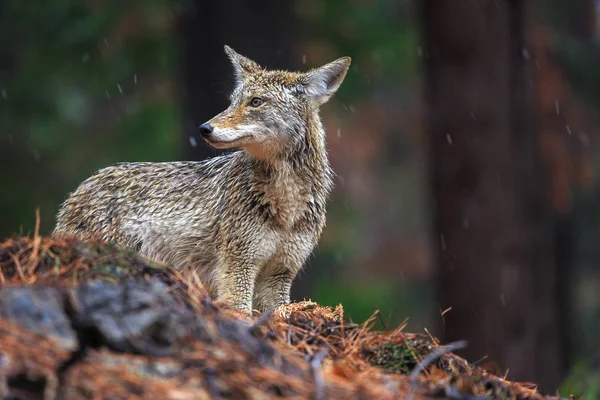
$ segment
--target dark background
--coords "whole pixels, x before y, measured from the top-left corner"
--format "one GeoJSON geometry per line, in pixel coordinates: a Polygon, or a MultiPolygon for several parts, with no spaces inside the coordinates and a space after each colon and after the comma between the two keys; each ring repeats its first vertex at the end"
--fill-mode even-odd
{"type": "Polygon", "coordinates": [[[331,0],[257,1],[87,0],[0,1],[0,230],[2,237],[32,231],[39,208],[43,234],[51,231],[58,205],[70,191],[95,170],[118,161],[157,161],[204,158],[217,154],[197,137],[196,127],[226,107],[232,72],[222,48],[225,43],[267,67],[304,70],[346,55],[353,57],[352,69],[336,97],[323,108],[331,161],[337,174],[336,189],[328,208],[328,225],[315,255],[294,284],[294,296],[332,305],[343,303],[348,316],[359,322],[381,309],[380,327],[396,325],[407,317],[409,331],[427,330],[444,341],[468,339],[467,358],[510,378],[538,382],[544,391],[600,396],[600,201],[597,109],[600,102],[600,5],[597,1],[519,0],[331,0]]]}

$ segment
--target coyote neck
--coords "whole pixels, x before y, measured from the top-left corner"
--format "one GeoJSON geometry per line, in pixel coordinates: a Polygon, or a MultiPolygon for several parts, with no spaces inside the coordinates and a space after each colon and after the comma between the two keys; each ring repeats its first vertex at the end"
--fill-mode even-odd
{"type": "Polygon", "coordinates": [[[286,226],[293,225],[305,210],[306,204],[313,203],[323,207],[332,186],[332,175],[327,156],[323,127],[317,115],[306,122],[306,132],[302,133],[303,140],[287,153],[274,159],[260,160],[252,157],[250,162],[253,178],[257,187],[264,193],[263,202],[268,203],[282,224],[286,226]]]}

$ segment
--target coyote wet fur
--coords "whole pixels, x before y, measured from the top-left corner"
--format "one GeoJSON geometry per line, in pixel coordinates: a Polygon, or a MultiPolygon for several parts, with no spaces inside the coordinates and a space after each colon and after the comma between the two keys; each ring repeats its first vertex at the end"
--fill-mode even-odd
{"type": "Polygon", "coordinates": [[[200,133],[209,144],[217,148],[241,150],[200,162],[122,163],[102,169],[83,182],[64,202],[58,214],[55,233],[73,235],[83,239],[100,238],[138,251],[144,256],[182,268],[194,268],[212,295],[249,314],[253,307],[265,312],[289,302],[291,283],[316,246],[326,222],[326,202],[332,186],[332,174],[327,157],[325,134],[319,115],[319,109],[339,88],[350,65],[350,58],[345,57],[304,73],[267,70],[225,45],[225,50],[234,67],[236,82],[229,108],[199,127],[200,133]]]}

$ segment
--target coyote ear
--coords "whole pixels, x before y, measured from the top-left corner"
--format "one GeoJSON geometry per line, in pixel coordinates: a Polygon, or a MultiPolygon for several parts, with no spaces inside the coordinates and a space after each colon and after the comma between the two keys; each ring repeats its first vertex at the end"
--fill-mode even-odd
{"type": "Polygon", "coordinates": [[[246,57],[241,55],[234,50],[225,44],[224,48],[226,53],[229,57],[231,61],[235,71],[236,79],[238,82],[241,81],[244,75],[256,72],[262,69],[257,63],[250,59],[246,57]]]}
{"type": "Polygon", "coordinates": [[[322,104],[328,101],[331,96],[336,92],[343,81],[349,68],[351,61],[351,57],[343,57],[306,73],[304,81],[305,92],[310,96],[314,97],[319,104],[322,104]]]}

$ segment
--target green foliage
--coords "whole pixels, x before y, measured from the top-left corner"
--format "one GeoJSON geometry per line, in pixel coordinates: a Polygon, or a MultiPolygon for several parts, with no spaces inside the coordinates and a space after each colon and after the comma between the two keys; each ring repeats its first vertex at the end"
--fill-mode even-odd
{"type": "Polygon", "coordinates": [[[597,72],[600,67],[600,51],[598,51],[597,44],[592,42],[584,42],[567,37],[562,39],[562,43],[558,51],[558,58],[570,82],[575,90],[588,102],[596,106],[600,106],[600,97],[598,94],[600,91],[600,77],[597,72]]]}
{"type": "Polygon", "coordinates": [[[586,363],[579,363],[574,366],[568,378],[563,383],[560,389],[561,396],[567,397],[573,394],[577,400],[594,400],[600,398],[600,371],[591,369],[586,363]]]}
{"type": "MultiPolygon", "coordinates": [[[[394,295],[394,287],[383,282],[378,282],[370,284],[366,284],[331,282],[321,278],[314,289],[315,299],[319,304],[334,306],[340,303],[344,305],[349,318],[358,323],[364,322],[368,318],[380,307],[391,303],[394,295]]],[[[391,310],[380,309],[380,312],[384,315],[391,310]]]]}
{"type": "Polygon", "coordinates": [[[536,0],[536,10],[541,19],[552,26],[555,41],[558,45],[556,56],[562,67],[569,81],[578,94],[594,105],[600,105],[600,77],[597,72],[600,67],[600,53],[597,44],[593,38],[594,33],[591,29],[591,23],[582,23],[591,19],[588,15],[590,2],[584,1],[578,1],[566,2],[558,0],[536,0]]]}
{"type": "Polygon", "coordinates": [[[350,6],[346,0],[333,0],[325,2],[317,0],[304,0],[298,2],[297,8],[299,15],[305,19],[307,35],[316,41],[322,40],[335,48],[335,53],[349,55],[353,58],[353,67],[341,90],[336,96],[339,100],[349,101],[372,91],[372,80],[383,81],[396,81],[400,78],[413,77],[416,71],[418,34],[413,16],[407,2],[392,0],[376,0],[368,2],[354,2],[350,6]]]}
{"type": "Polygon", "coordinates": [[[33,0],[25,3],[15,0],[6,0],[3,5],[0,27],[0,37],[6,39],[0,46],[0,155],[8,168],[18,173],[3,174],[3,187],[13,200],[5,197],[0,200],[0,235],[9,235],[25,223],[25,231],[32,230],[34,209],[40,206],[44,231],[50,229],[58,204],[70,190],[90,172],[110,162],[132,160],[162,160],[176,158],[179,120],[177,103],[173,98],[174,43],[171,32],[170,0],[84,2],[72,0],[43,1],[33,0]]]}
{"type": "Polygon", "coordinates": [[[378,311],[381,317],[375,320],[375,329],[393,329],[409,316],[414,320],[409,320],[410,330],[422,330],[421,321],[413,316],[423,316],[428,314],[432,308],[431,300],[433,296],[431,285],[425,282],[414,282],[410,284],[400,284],[378,280],[371,282],[345,282],[322,275],[315,286],[312,299],[320,304],[332,306],[343,304],[346,316],[356,323],[362,323],[378,311]]]}
{"type": "Polygon", "coordinates": [[[396,344],[390,342],[379,347],[377,355],[369,358],[371,365],[381,368],[387,373],[400,374],[409,374],[418,363],[420,361],[416,358],[416,354],[414,349],[406,343],[396,344]]]}

